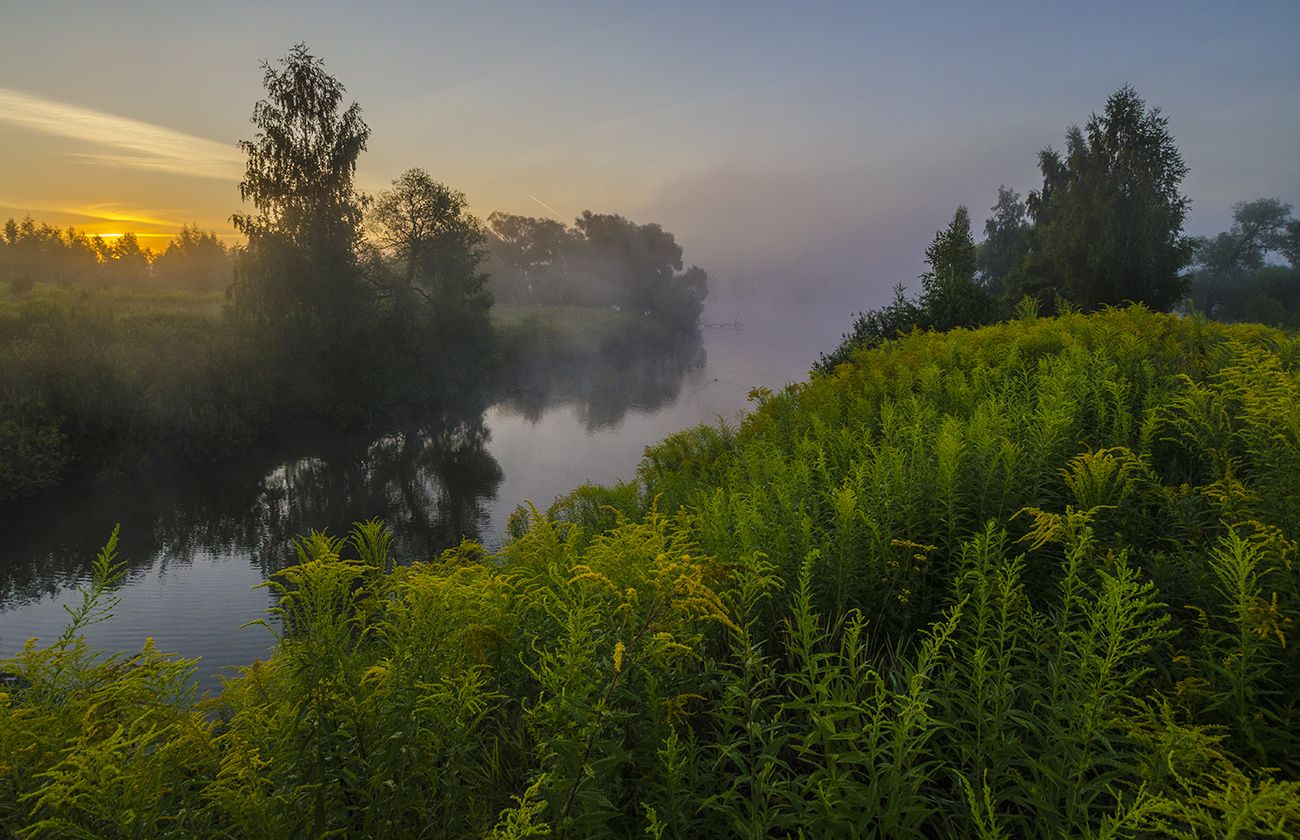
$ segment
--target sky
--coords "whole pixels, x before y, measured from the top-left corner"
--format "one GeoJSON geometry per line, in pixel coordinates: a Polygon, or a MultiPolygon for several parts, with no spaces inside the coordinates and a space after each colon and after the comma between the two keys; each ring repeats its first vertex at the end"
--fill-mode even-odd
{"type": "Polygon", "coordinates": [[[1233,203],[1267,196],[1300,203],[1300,2],[946,3],[592,2],[310,3],[44,2],[8,5],[0,17],[0,218],[25,216],[102,233],[135,230],[157,249],[185,222],[230,235],[243,161],[235,143],[252,137],[252,105],[263,95],[261,63],[304,41],[361,106],[372,133],[357,174],[360,187],[375,191],[413,166],[466,193],[473,211],[550,215],[543,203],[568,220],[587,209],[661,223],[711,276],[714,292],[707,318],[752,312],[775,330],[784,318],[805,316],[832,337],[847,326],[852,310],[881,305],[895,282],[915,286],[926,244],[964,203],[980,228],[1001,183],[1025,193],[1037,185],[1036,153],[1104,107],[1107,96],[1126,82],[1163,114],[1188,166],[1189,234],[1211,234],[1228,227],[1233,203]]]}

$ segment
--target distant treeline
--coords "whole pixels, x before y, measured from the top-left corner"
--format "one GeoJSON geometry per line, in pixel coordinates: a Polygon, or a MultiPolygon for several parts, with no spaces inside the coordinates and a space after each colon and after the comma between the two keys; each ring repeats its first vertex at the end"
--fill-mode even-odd
{"type": "MultiPolygon", "coordinates": [[[[490,214],[485,227],[459,211],[439,220],[446,229],[431,249],[445,260],[477,256],[487,276],[486,287],[496,302],[511,305],[555,305],[611,308],[639,313],[675,327],[694,328],[707,295],[707,271],[693,264],[683,271],[683,251],[673,235],[657,224],[639,224],[615,214],[597,214],[587,209],[570,227],[552,220],[500,213],[490,214]]],[[[6,220],[0,240],[0,279],[22,292],[40,281],[76,286],[173,289],[207,293],[227,290],[232,283],[234,266],[245,250],[242,245],[225,246],[214,232],[186,224],[158,253],[142,245],[134,231],[111,236],[91,235],[75,227],[62,228],[27,217],[6,220]]],[[[411,246],[400,234],[395,240],[389,230],[404,194],[399,190],[369,212],[365,227],[372,260],[369,266],[375,285],[393,287],[381,276],[392,269],[391,253],[411,246]]],[[[411,170],[394,184],[406,184],[406,194],[421,186],[462,211],[465,197],[434,181],[420,170],[411,170]]],[[[402,253],[399,274],[410,270],[409,254],[402,253]]]]}
{"type": "Polygon", "coordinates": [[[499,301],[511,303],[617,307],[642,313],[669,324],[694,325],[700,316],[707,292],[707,273],[693,264],[683,272],[683,252],[673,236],[656,224],[639,225],[617,215],[597,214],[586,211],[570,227],[553,220],[498,213],[489,216],[487,244],[493,291],[499,301]]]}
{"type": "Polygon", "coordinates": [[[1197,310],[1223,321],[1252,320],[1276,326],[1300,326],[1300,221],[1292,217],[1292,208],[1276,199],[1263,199],[1235,206],[1233,229],[1210,239],[1185,236],[1183,227],[1190,200],[1178,190],[1188,171],[1159,109],[1149,109],[1131,86],[1124,86],[1110,97],[1103,113],[1067,130],[1064,154],[1048,146],[1038,154],[1042,185],[1025,196],[1001,185],[981,242],[974,242],[968,208],[959,205],[949,225],[938,232],[926,253],[927,271],[921,275],[921,294],[911,298],[900,283],[887,306],[859,314],[838,348],[820,358],[815,368],[825,372],[846,361],[854,348],[874,346],[915,329],[945,330],[989,324],[1009,317],[1017,305],[1040,306],[1051,312],[1090,311],[1136,301],[1158,311],[1197,310]]]}
{"type": "Polygon", "coordinates": [[[141,246],[134,232],[108,237],[88,234],[74,227],[59,228],[47,223],[38,223],[29,216],[19,221],[11,218],[6,221],[0,241],[0,277],[21,291],[41,280],[60,284],[108,287],[162,287],[203,292],[225,290],[231,279],[232,251],[224,246],[213,232],[202,231],[197,225],[185,225],[160,254],[141,246]]]}

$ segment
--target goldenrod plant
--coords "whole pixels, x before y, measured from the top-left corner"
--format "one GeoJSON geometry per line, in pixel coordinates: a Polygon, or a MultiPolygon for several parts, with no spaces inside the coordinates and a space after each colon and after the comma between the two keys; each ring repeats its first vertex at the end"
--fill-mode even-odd
{"type": "Polygon", "coordinates": [[[1272,329],[1156,314],[1137,307],[1043,319],[1027,304],[1015,320],[978,330],[904,335],[784,391],[755,393],[755,411],[737,427],[689,429],[650,449],[637,476],[615,487],[582,487],[548,511],[521,508],[499,553],[468,542],[432,558],[397,557],[382,523],[361,523],[346,537],[312,533],[297,542],[298,563],[268,583],[279,599],[266,623],[279,637],[274,653],[230,679],[216,696],[196,700],[190,688],[195,664],[146,648],[130,659],[92,651],[80,631],[113,603],[115,539],[99,557],[90,589],[63,638],[0,664],[0,827],[18,837],[955,837],[1300,837],[1300,655],[1300,339],[1272,329]]]}

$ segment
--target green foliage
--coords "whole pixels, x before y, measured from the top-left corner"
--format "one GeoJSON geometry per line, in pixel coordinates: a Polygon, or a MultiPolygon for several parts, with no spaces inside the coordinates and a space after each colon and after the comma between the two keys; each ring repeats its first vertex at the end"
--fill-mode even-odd
{"type": "Polygon", "coordinates": [[[0,297],[0,453],[0,498],[26,495],[54,485],[74,471],[129,469],[149,460],[211,458],[249,445],[266,416],[276,411],[274,395],[263,378],[257,377],[253,358],[220,323],[220,297],[181,291],[107,289],[77,290],[41,284],[20,299],[0,297]]]}
{"type": "Polygon", "coordinates": [[[1040,319],[1028,304],[1017,320],[972,332],[915,334],[854,355],[830,374],[767,396],[738,429],[692,429],[650,449],[636,482],[579,489],[546,513],[522,509],[511,523],[512,540],[496,556],[469,542],[428,563],[397,565],[381,523],[361,523],[344,539],[314,532],[297,542],[298,564],[274,579],[276,650],[196,707],[186,688],[192,663],[167,659],[150,646],[134,659],[96,656],[77,632],[111,603],[114,542],[100,555],[92,588],[63,639],[1,665],[10,677],[0,698],[0,830],[24,836],[483,836],[1286,837],[1300,833],[1300,743],[1294,727],[1300,672],[1294,637],[1300,603],[1295,475],[1300,474],[1300,345],[1275,330],[1154,314],[1139,307],[1040,319]]]}
{"type": "Polygon", "coordinates": [[[569,227],[552,220],[497,213],[488,216],[488,251],[494,292],[501,301],[517,305],[559,305],[622,309],[644,315],[679,337],[695,331],[707,295],[708,279],[706,271],[693,265],[683,269],[683,251],[673,235],[656,224],[638,224],[615,214],[599,214],[586,211],[569,227]]]}
{"type": "Polygon", "coordinates": [[[939,230],[925,254],[929,269],[921,275],[922,291],[916,302],[907,300],[902,285],[895,287],[893,302],[881,309],[857,315],[850,333],[843,336],[840,345],[830,353],[821,356],[813,369],[826,374],[847,360],[855,349],[873,347],[917,329],[945,331],[958,327],[976,327],[989,322],[995,314],[995,301],[976,279],[978,252],[971,235],[969,214],[965,206],[959,206],[947,228],[939,230]]]}
{"type": "Polygon", "coordinates": [[[1110,96],[1101,115],[1094,114],[1082,129],[1075,126],[1067,130],[1065,156],[1048,147],[1039,154],[1043,185],[1029,195],[1027,205],[1033,221],[1032,239],[1024,260],[1008,281],[1009,290],[1015,297],[1028,292],[1047,298],[1062,295],[1087,312],[1108,305],[1138,302],[1166,312],[1182,298],[1187,280],[1180,274],[1191,258],[1194,245],[1181,231],[1190,201],[1178,192],[1187,169],[1159,109],[1148,109],[1133,88],[1126,85],[1110,96]]]}
{"type": "MultiPolygon", "coordinates": [[[[939,231],[925,255],[930,270],[923,274],[921,295],[909,301],[901,284],[895,288],[893,300],[884,307],[856,315],[851,329],[832,352],[820,356],[813,371],[827,374],[848,360],[856,349],[874,347],[918,329],[971,328],[994,322],[1027,296],[1050,303],[1060,316],[1135,302],[1165,312],[1181,302],[1190,280],[1184,272],[1199,244],[1182,232],[1190,200],[1178,192],[1187,170],[1159,109],[1148,109],[1132,87],[1125,84],[1108,99],[1104,112],[1067,131],[1065,157],[1049,146],[1038,155],[1043,184],[1022,201],[1018,193],[1001,185],[985,227],[985,240],[977,246],[972,239],[968,210],[960,205],[948,227],[939,231]]],[[[1293,253],[1300,224],[1288,226],[1290,208],[1272,199],[1238,206],[1239,223],[1231,233],[1199,245],[1202,262],[1215,265],[1262,259],[1262,249],[1293,253]]],[[[1290,281],[1258,289],[1251,306],[1255,319],[1282,326],[1285,309],[1300,289],[1290,281]]],[[[1197,273],[1195,297],[1203,311],[1225,296],[1217,268],[1197,273]]]]}
{"type": "Polygon", "coordinates": [[[212,232],[204,232],[196,225],[183,225],[180,231],[168,244],[167,248],[153,260],[152,270],[157,285],[168,288],[185,289],[199,293],[224,292],[231,282],[232,255],[212,232]]]}
{"type": "Polygon", "coordinates": [[[45,406],[34,399],[7,394],[0,397],[0,501],[26,496],[57,483],[68,463],[69,457],[65,437],[45,406]]]}
{"type": "Polygon", "coordinates": [[[1198,241],[1187,302],[1188,306],[1218,319],[1228,321],[1246,320],[1277,326],[1298,326],[1300,321],[1300,253],[1296,246],[1300,223],[1293,219],[1291,206],[1268,198],[1236,204],[1233,209],[1234,224],[1230,230],[1198,241]],[[1290,265],[1276,265],[1278,257],[1286,259],[1290,265]]]}
{"type": "Polygon", "coordinates": [[[842,335],[840,342],[831,352],[821,354],[813,368],[815,372],[830,373],[838,366],[847,362],[855,350],[876,347],[886,341],[906,335],[925,321],[925,311],[919,303],[908,298],[904,286],[899,284],[894,287],[892,301],[882,308],[858,313],[849,332],[842,335]]]}
{"type": "Polygon", "coordinates": [[[1017,192],[1000,185],[998,192],[998,201],[991,209],[992,214],[985,224],[985,240],[978,245],[978,274],[981,285],[994,297],[1002,297],[1005,292],[1006,279],[1021,263],[1030,244],[1031,227],[1029,223],[1027,206],[1017,192]]]}
{"type": "Polygon", "coordinates": [[[261,360],[267,377],[298,406],[345,407],[328,396],[342,390],[361,398],[378,396],[368,355],[377,308],[357,261],[364,202],[353,183],[357,161],[370,136],[357,103],[343,107],[344,86],[324,70],[324,63],[299,43],[275,66],[263,63],[266,98],[255,104],[251,120],[258,130],[254,138],[239,143],[248,158],[239,194],[254,210],[232,215],[232,223],[249,241],[235,262],[234,281],[230,288],[230,313],[261,360]]]}
{"type": "MultiPolygon", "coordinates": [[[[317,428],[343,420],[386,422],[409,406],[474,404],[488,391],[536,412],[562,398],[584,401],[586,419],[594,428],[615,421],[631,402],[675,398],[683,370],[698,364],[698,343],[676,341],[655,323],[637,314],[568,307],[495,310],[485,326],[489,337],[465,338],[461,333],[473,320],[453,326],[418,353],[407,352],[400,368],[370,375],[371,400],[330,398],[326,405],[303,404],[300,393],[285,390],[265,354],[222,317],[222,295],[158,289],[74,289],[42,283],[19,297],[0,292],[0,499],[19,498],[50,488],[78,472],[128,472],[153,463],[208,461],[272,442],[288,428],[317,428]],[[464,349],[488,344],[495,350],[476,362],[453,363],[464,349]]],[[[402,347],[385,344],[378,352],[391,360],[402,347]]]]}
{"type": "MultiPolygon", "coordinates": [[[[406,402],[417,402],[421,392],[428,393],[432,371],[438,371],[443,379],[454,379],[461,389],[468,389],[484,375],[491,361],[489,312],[493,299],[486,289],[487,275],[483,270],[485,232],[481,224],[467,211],[465,195],[437,182],[422,170],[413,168],[394,180],[392,188],[378,193],[368,214],[368,224],[378,248],[368,261],[369,278],[378,286],[381,305],[380,331],[385,337],[375,367],[389,384],[386,390],[406,402]],[[455,367],[445,364],[448,357],[459,360],[455,367]]],[[[457,384],[443,382],[444,389],[457,389],[457,384]]]]}
{"type": "Polygon", "coordinates": [[[73,227],[62,230],[47,223],[37,224],[30,216],[17,223],[11,217],[4,226],[4,235],[0,239],[0,280],[8,280],[14,293],[28,292],[39,278],[63,285],[76,285],[99,287],[149,286],[153,281],[151,269],[152,253],[142,248],[134,232],[110,237],[90,236],[73,227]]]}
{"type": "Polygon", "coordinates": [[[969,214],[964,206],[959,206],[949,226],[937,233],[934,241],[926,252],[926,261],[930,268],[922,277],[922,293],[919,305],[928,313],[924,326],[941,331],[961,326],[970,327],[982,325],[992,314],[993,300],[976,282],[977,250],[971,235],[969,214]]]}

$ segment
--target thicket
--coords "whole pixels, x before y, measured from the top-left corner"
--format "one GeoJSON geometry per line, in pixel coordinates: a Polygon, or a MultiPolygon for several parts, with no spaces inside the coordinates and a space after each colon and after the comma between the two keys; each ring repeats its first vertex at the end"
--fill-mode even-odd
{"type": "Polygon", "coordinates": [[[1250,321],[1293,328],[1300,327],[1300,219],[1293,218],[1291,206],[1276,199],[1265,198],[1234,205],[1232,228],[1213,237],[1198,240],[1195,261],[1190,277],[1188,307],[1225,321],[1250,321]]]}
{"type": "Polygon", "coordinates": [[[1064,154],[1048,146],[1037,156],[1043,183],[1025,198],[1002,185],[985,226],[985,239],[977,245],[972,237],[968,210],[959,205],[949,226],[939,231],[927,252],[920,296],[910,300],[900,283],[892,301],[882,308],[859,313],[837,348],[819,358],[816,367],[824,373],[845,360],[857,348],[874,346],[915,328],[945,330],[957,326],[974,328],[1008,317],[1026,296],[1036,298],[1052,314],[1137,303],[1167,312],[1182,301],[1190,281],[1184,271],[1196,252],[1196,242],[1182,233],[1190,200],[1179,191],[1187,170],[1159,108],[1148,109],[1133,87],[1126,84],[1108,98],[1104,112],[1066,130],[1064,154]]]}
{"type": "Polygon", "coordinates": [[[281,404],[260,373],[257,358],[228,331],[220,329],[221,297],[181,291],[80,289],[41,284],[19,295],[0,296],[0,504],[58,484],[72,472],[92,470],[114,472],[131,468],[146,458],[212,459],[250,445],[281,404]]]}
{"type": "Polygon", "coordinates": [[[673,235],[657,224],[638,224],[616,214],[593,213],[587,209],[569,227],[557,221],[496,212],[488,216],[486,245],[493,293],[503,303],[609,308],[640,313],[673,333],[688,334],[696,329],[708,291],[708,275],[696,264],[684,268],[683,251],[673,235]]]}
{"type": "Polygon", "coordinates": [[[1294,636],[1300,600],[1296,563],[1300,518],[1300,341],[1278,331],[1130,309],[1049,319],[1024,317],[979,331],[913,335],[858,354],[832,372],[775,394],[756,391],[757,409],[739,426],[689,429],[650,449],[634,482],[579,489],[545,513],[522,508],[499,555],[468,542],[432,561],[396,566],[383,526],[365,522],[343,539],[314,533],[298,541],[299,563],[275,579],[277,651],[229,682],[219,696],[195,702],[189,687],[194,663],[168,658],[150,645],[133,658],[99,656],[77,634],[110,601],[116,566],[112,541],[97,562],[96,582],[63,638],[4,663],[8,684],[0,698],[0,827],[19,836],[613,836],[1290,837],[1300,833],[1300,668],[1294,636]]]}

